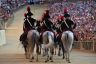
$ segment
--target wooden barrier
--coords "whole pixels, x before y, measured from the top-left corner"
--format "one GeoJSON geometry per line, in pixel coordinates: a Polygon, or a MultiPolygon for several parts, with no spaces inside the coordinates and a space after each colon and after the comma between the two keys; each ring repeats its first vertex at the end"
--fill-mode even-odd
{"type": "Polygon", "coordinates": [[[96,40],[92,40],[88,41],[74,41],[73,48],[83,50],[88,50],[92,52],[96,52],[96,40]]]}

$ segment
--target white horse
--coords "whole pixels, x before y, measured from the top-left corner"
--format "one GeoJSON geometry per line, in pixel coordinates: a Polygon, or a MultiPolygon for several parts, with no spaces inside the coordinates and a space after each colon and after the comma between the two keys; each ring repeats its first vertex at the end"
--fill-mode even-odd
{"type": "Polygon", "coordinates": [[[74,39],[73,32],[69,31],[66,31],[62,33],[61,40],[63,44],[65,51],[64,55],[65,53],[65,58],[68,63],[70,63],[70,54],[72,47],[73,41],[74,39]]]}
{"type": "Polygon", "coordinates": [[[38,31],[36,30],[30,30],[27,35],[28,43],[28,44],[27,48],[28,56],[31,63],[33,58],[34,60],[33,54],[35,46],[36,43],[36,52],[37,56],[36,54],[37,58],[36,56],[36,61],[38,61],[38,57],[39,49],[39,40],[40,36],[38,31]]]}
{"type": "Polygon", "coordinates": [[[53,55],[54,43],[54,36],[53,32],[49,31],[45,31],[43,34],[43,42],[44,46],[43,50],[43,54],[45,54],[46,58],[45,62],[49,61],[50,59],[52,63],[53,61],[53,55]]]}

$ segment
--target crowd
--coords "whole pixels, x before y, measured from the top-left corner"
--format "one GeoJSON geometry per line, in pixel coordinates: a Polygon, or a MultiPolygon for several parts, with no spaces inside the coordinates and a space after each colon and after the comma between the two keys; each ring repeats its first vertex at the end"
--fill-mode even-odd
{"type": "Polygon", "coordinates": [[[16,10],[26,4],[39,3],[41,3],[45,1],[46,0],[0,0],[0,20],[5,20],[5,21],[9,19],[15,10],[16,10]]]}
{"type": "Polygon", "coordinates": [[[11,16],[13,14],[13,10],[14,11],[23,5],[26,4],[26,1],[22,0],[0,0],[0,21],[1,19],[4,20],[8,20],[11,16]]]}
{"type": "MultiPolygon", "coordinates": [[[[64,15],[64,8],[67,8],[68,12],[71,16],[72,19],[77,25],[76,29],[74,31],[77,36],[78,40],[88,40],[93,39],[95,38],[96,40],[96,37],[94,33],[95,31],[96,33],[96,2],[92,0],[88,1],[84,1],[70,2],[63,1],[58,3],[55,3],[50,6],[49,5],[50,16],[53,23],[54,23],[59,19],[57,18],[64,15]]],[[[8,20],[11,16],[13,13],[13,11],[19,8],[23,5],[31,1],[31,0],[5,0],[0,0],[0,21],[1,19],[6,20],[8,20]]],[[[32,0],[33,1],[38,2],[43,1],[45,0],[32,0]]]]}
{"type": "Polygon", "coordinates": [[[64,1],[60,3],[55,3],[50,6],[49,7],[51,19],[54,23],[57,21],[58,17],[63,16],[64,12],[64,8],[67,8],[68,12],[71,16],[72,19],[77,25],[76,29],[74,31],[78,38],[78,40],[91,40],[95,38],[96,40],[96,35],[95,37],[96,34],[94,33],[96,30],[96,2],[91,0],[89,1],[84,1],[70,2],[66,2],[64,1]]]}

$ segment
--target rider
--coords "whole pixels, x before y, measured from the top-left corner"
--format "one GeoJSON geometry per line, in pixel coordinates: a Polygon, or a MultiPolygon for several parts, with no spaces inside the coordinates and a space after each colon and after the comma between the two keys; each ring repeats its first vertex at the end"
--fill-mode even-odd
{"type": "Polygon", "coordinates": [[[27,9],[27,16],[31,17],[33,14],[30,9],[30,6],[28,6],[27,9]]]}
{"type": "Polygon", "coordinates": [[[64,19],[61,25],[61,30],[63,31],[61,32],[66,31],[68,30],[73,32],[73,30],[76,26],[76,22],[75,24],[70,18],[70,16],[66,10],[65,8],[64,14],[65,20],[64,19]]]}
{"type": "Polygon", "coordinates": [[[53,23],[49,20],[50,18],[49,14],[49,10],[46,10],[45,14],[44,12],[44,15],[42,19],[43,23],[43,27],[42,28],[46,31],[47,30],[52,31],[53,25],[53,23]]]}
{"type": "MultiPolygon", "coordinates": [[[[52,31],[53,33],[54,25],[53,24],[50,20],[49,10],[46,10],[43,16],[42,21],[43,22],[42,29],[43,33],[45,31],[52,31]]],[[[56,37],[54,35],[54,41],[56,41],[56,37]]],[[[41,36],[42,36],[42,35],[41,34],[41,36]]]]}
{"type": "Polygon", "coordinates": [[[25,19],[24,17],[23,29],[23,33],[20,37],[20,41],[25,41],[27,37],[27,34],[30,29],[29,25],[28,27],[29,23],[28,25],[27,14],[25,12],[24,15],[25,19]]]}
{"type": "Polygon", "coordinates": [[[33,29],[35,29],[36,25],[36,19],[35,19],[31,17],[33,14],[30,10],[30,7],[28,5],[27,9],[27,13],[28,21],[29,25],[27,26],[30,26],[30,30],[33,29]]]}
{"type": "Polygon", "coordinates": [[[61,41],[61,37],[60,39],[61,35],[61,31],[60,27],[63,20],[64,20],[64,16],[59,16],[61,17],[58,17],[56,26],[57,36],[57,41],[60,42],[61,41]]]}
{"type": "Polygon", "coordinates": [[[28,13],[25,13],[24,16],[25,17],[24,20],[23,29],[24,33],[22,34],[21,39],[22,39],[26,40],[28,31],[33,30],[31,29],[35,29],[36,25],[36,20],[30,16],[34,15],[33,14],[30,10],[30,7],[28,5],[27,9],[28,13]]]}

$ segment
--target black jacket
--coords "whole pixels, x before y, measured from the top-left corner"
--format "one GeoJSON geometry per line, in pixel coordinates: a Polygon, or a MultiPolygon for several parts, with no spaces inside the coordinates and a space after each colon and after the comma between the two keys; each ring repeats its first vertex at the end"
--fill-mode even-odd
{"type": "Polygon", "coordinates": [[[64,20],[61,25],[61,30],[63,31],[67,31],[68,30],[73,31],[73,30],[76,26],[76,25],[72,20],[68,19],[66,19],[64,23],[64,20]],[[66,26],[67,23],[68,27],[66,26]],[[73,28],[72,26],[73,24],[73,28]],[[66,21],[66,24],[65,23],[66,21]]]}
{"type": "Polygon", "coordinates": [[[32,18],[28,18],[28,19],[26,18],[24,19],[24,25],[23,25],[23,29],[24,31],[27,32],[32,29],[34,28],[34,24],[36,22],[36,20],[32,18]],[[28,21],[30,21],[28,22],[28,21]],[[30,24],[29,23],[30,22],[30,24]],[[30,24],[31,24],[31,25],[30,24]],[[31,26],[32,25],[32,26],[31,26]]]}

